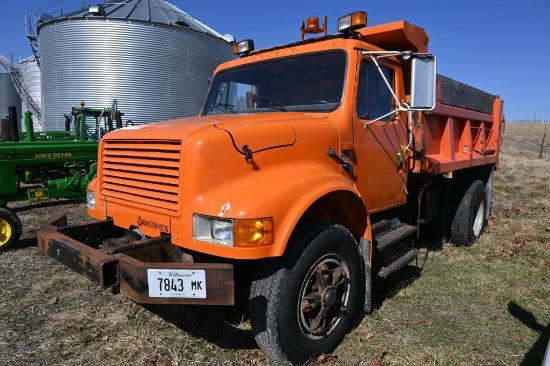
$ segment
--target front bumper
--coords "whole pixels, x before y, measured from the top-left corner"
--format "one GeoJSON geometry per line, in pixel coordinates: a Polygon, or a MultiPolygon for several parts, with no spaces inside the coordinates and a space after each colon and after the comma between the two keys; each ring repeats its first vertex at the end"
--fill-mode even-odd
{"type": "Polygon", "coordinates": [[[189,256],[182,253],[179,248],[171,244],[169,236],[163,236],[135,241],[124,240],[124,230],[114,225],[112,220],[103,221],[72,226],[67,226],[67,216],[63,215],[42,227],[37,234],[39,251],[55,259],[95,283],[105,288],[111,287],[137,303],[152,304],[234,305],[234,292],[233,265],[225,263],[195,263],[189,260],[189,256]],[[204,270],[206,282],[206,298],[172,297],[149,297],[147,269],[170,270],[204,270]]]}

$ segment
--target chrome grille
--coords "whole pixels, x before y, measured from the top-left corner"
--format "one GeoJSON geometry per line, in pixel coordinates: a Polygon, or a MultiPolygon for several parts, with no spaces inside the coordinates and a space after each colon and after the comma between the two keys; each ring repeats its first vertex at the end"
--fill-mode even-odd
{"type": "Polygon", "coordinates": [[[173,211],[178,211],[178,194],[179,190],[181,141],[169,140],[105,140],[102,149],[102,161],[101,194],[105,196],[173,211]]]}

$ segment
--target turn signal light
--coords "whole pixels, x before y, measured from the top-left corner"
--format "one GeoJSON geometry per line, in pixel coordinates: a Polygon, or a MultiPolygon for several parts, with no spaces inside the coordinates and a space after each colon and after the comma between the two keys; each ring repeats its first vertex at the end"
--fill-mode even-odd
{"type": "Polygon", "coordinates": [[[234,246],[256,246],[269,245],[273,244],[274,235],[274,223],[272,218],[265,218],[263,219],[251,219],[235,220],[234,237],[234,246]]]}
{"type": "Polygon", "coordinates": [[[338,32],[343,33],[348,33],[353,31],[367,26],[367,13],[362,11],[358,11],[345,16],[338,19],[338,32]]]}

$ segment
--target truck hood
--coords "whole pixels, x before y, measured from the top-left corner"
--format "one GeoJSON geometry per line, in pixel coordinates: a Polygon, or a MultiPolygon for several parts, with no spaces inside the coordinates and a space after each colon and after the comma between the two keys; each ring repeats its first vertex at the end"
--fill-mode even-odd
{"type": "Polygon", "coordinates": [[[241,154],[246,155],[246,151],[257,152],[278,147],[291,146],[296,142],[296,133],[293,125],[298,121],[313,118],[303,113],[293,112],[283,113],[247,114],[203,116],[176,119],[145,125],[127,127],[107,134],[105,139],[139,139],[143,137],[149,139],[180,139],[184,141],[193,133],[205,129],[214,128],[227,134],[233,145],[241,154]]]}

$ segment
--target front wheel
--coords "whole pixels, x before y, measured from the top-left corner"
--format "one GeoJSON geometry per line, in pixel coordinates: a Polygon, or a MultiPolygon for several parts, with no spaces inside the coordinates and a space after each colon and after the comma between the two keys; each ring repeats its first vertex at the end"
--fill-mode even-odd
{"type": "Polygon", "coordinates": [[[337,346],[351,325],[362,289],[360,254],[354,237],[345,227],[333,223],[317,222],[307,228],[299,227],[289,242],[287,251],[283,257],[269,260],[258,266],[251,289],[250,300],[250,316],[252,329],[257,342],[264,352],[277,361],[282,362],[300,363],[322,353],[328,352],[337,346]]]}
{"type": "Polygon", "coordinates": [[[9,209],[4,207],[0,207],[0,252],[6,250],[15,244],[19,239],[21,235],[22,231],[22,227],[21,223],[19,219],[15,213],[9,209]]]}

